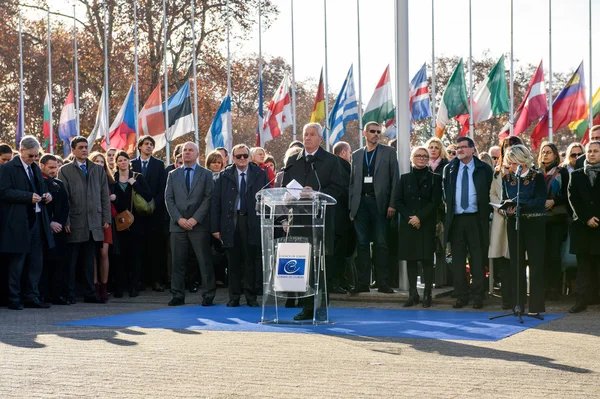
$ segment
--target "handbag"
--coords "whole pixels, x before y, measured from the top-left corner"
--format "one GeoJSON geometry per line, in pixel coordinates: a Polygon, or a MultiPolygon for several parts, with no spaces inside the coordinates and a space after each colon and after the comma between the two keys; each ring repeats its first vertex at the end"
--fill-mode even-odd
{"type": "MultiPolygon", "coordinates": [[[[115,216],[115,222],[117,231],[121,231],[126,230],[133,224],[134,220],[134,216],[131,211],[126,209],[115,216]]],[[[134,195],[132,190],[131,204],[130,209],[133,205],[133,199],[134,195]]]]}
{"type": "MultiPolygon", "coordinates": [[[[137,193],[132,189],[133,202],[136,211],[140,214],[148,216],[153,214],[156,207],[154,199],[148,202],[141,195],[137,193]]],[[[140,174],[135,174],[136,178],[140,174]]]]}

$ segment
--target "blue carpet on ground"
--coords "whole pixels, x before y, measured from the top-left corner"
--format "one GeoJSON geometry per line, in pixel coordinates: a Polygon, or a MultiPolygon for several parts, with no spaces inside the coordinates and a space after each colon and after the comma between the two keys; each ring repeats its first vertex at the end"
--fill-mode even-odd
{"type": "MultiPolygon", "coordinates": [[[[262,308],[250,308],[243,306],[236,308],[227,308],[224,304],[211,307],[188,306],[66,322],[59,324],[63,326],[93,326],[123,328],[149,328],[224,331],[302,333],[344,336],[406,338],[423,338],[449,340],[471,340],[496,341],[528,329],[564,316],[560,314],[546,314],[543,321],[525,317],[525,323],[521,325],[516,317],[511,316],[490,321],[488,317],[501,314],[490,312],[419,310],[390,310],[355,308],[330,308],[330,318],[332,324],[315,326],[311,325],[269,324],[259,324],[262,308]]],[[[280,320],[291,320],[300,309],[280,309],[280,320]]]]}

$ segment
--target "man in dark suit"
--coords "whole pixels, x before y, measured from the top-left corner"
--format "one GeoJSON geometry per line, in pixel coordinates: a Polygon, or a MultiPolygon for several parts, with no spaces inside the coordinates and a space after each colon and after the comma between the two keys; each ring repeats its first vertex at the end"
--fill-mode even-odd
{"type": "Polygon", "coordinates": [[[466,259],[469,254],[472,283],[470,290],[474,300],[473,307],[479,309],[483,307],[484,281],[484,258],[489,245],[489,216],[490,212],[489,197],[490,188],[493,177],[493,171],[491,167],[474,156],[475,148],[473,140],[468,137],[462,137],[457,140],[457,157],[451,161],[443,170],[443,189],[446,205],[446,213],[444,229],[446,243],[450,241],[452,254],[452,262],[454,274],[454,293],[458,298],[453,308],[460,308],[468,304],[469,296],[469,288],[466,275],[466,259]]]}
{"type": "Polygon", "coordinates": [[[210,242],[210,218],[211,198],[213,186],[212,172],[198,165],[198,146],[192,142],[186,142],[182,150],[184,165],[170,172],[167,179],[165,198],[167,209],[171,219],[170,226],[170,237],[172,253],[172,278],[171,291],[173,297],[168,306],[179,306],[185,304],[185,266],[190,245],[196,256],[205,288],[202,306],[212,306],[216,290],[214,270],[211,259],[210,242]]]}
{"type": "Polygon", "coordinates": [[[232,148],[233,164],[226,167],[219,175],[215,182],[212,198],[211,232],[214,237],[222,242],[222,246],[226,249],[228,263],[229,289],[229,298],[228,307],[238,307],[242,292],[242,279],[244,294],[249,307],[258,307],[255,290],[256,258],[261,239],[260,221],[256,211],[256,194],[269,183],[266,172],[253,163],[249,162],[249,148],[242,143],[232,148]]]}
{"type": "Polygon", "coordinates": [[[350,216],[354,221],[358,244],[357,281],[352,293],[369,292],[371,268],[370,242],[374,242],[376,277],[378,285],[378,292],[385,293],[395,293],[388,285],[388,239],[389,219],[396,216],[397,199],[399,180],[399,171],[396,151],[391,147],[378,144],[382,131],[380,124],[376,122],[368,122],[364,128],[363,135],[366,139],[366,146],[355,151],[352,155],[352,170],[350,178],[349,196],[350,216]]]}
{"type": "MultiPolygon", "coordinates": [[[[591,128],[589,135],[590,135],[590,142],[599,141],[600,141],[600,125],[596,125],[591,128]]],[[[586,159],[586,154],[584,151],[584,154],[579,157],[576,162],[575,169],[579,169],[584,167],[584,163],[586,159]]]]}
{"type": "Polygon", "coordinates": [[[8,267],[9,309],[16,310],[23,310],[22,297],[26,307],[45,308],[50,307],[40,299],[39,284],[43,266],[43,246],[54,247],[54,242],[50,228],[50,222],[45,205],[51,201],[52,197],[44,183],[41,171],[35,161],[39,156],[40,144],[34,136],[24,136],[20,142],[20,154],[3,166],[0,181],[0,234],[2,238],[0,245],[0,252],[9,254],[8,267]],[[22,280],[26,284],[22,289],[21,284],[22,280]],[[22,279],[24,270],[26,274],[22,279]]]}
{"type": "MultiPolygon", "coordinates": [[[[7,276],[8,278],[6,267],[2,266],[4,267],[0,267],[0,305],[5,305],[7,300],[7,276]]],[[[10,161],[13,156],[13,152],[12,148],[8,145],[4,143],[0,143],[0,176],[1,176],[3,165],[10,161]]],[[[0,242],[4,238],[0,236],[0,242]]],[[[2,253],[0,253],[0,257],[4,257],[2,253]]]]}
{"type": "Polygon", "coordinates": [[[40,287],[40,294],[44,299],[49,298],[53,304],[62,305],[69,305],[65,295],[66,283],[64,273],[65,253],[66,245],[64,228],[69,214],[69,206],[68,195],[63,183],[56,178],[58,174],[58,165],[57,158],[51,154],[44,154],[40,160],[40,167],[44,181],[54,201],[46,205],[46,207],[50,221],[50,227],[52,231],[55,243],[55,247],[51,249],[46,247],[44,249],[44,265],[40,287]]]}
{"type": "MultiPolygon", "coordinates": [[[[329,195],[339,202],[344,193],[343,180],[337,157],[321,148],[320,145],[323,141],[323,129],[318,123],[309,123],[304,126],[303,131],[304,150],[289,158],[285,169],[282,183],[284,187],[294,179],[307,190],[315,190],[329,195]]],[[[335,216],[335,209],[328,209],[326,216],[325,256],[333,254],[335,230],[334,226],[335,216]]],[[[313,318],[313,312],[314,296],[305,299],[302,312],[295,316],[294,320],[307,320],[313,318]]]]}
{"type": "Polygon", "coordinates": [[[147,217],[146,222],[146,233],[144,241],[143,260],[145,280],[152,282],[152,290],[159,292],[164,292],[164,286],[160,283],[165,281],[167,272],[166,267],[167,262],[165,240],[166,242],[166,233],[163,222],[165,209],[164,196],[166,180],[166,174],[163,162],[152,156],[155,145],[155,140],[150,136],[143,136],[138,140],[137,147],[141,156],[134,158],[131,162],[133,171],[142,174],[149,187],[156,206],[153,214],[147,217]]]}

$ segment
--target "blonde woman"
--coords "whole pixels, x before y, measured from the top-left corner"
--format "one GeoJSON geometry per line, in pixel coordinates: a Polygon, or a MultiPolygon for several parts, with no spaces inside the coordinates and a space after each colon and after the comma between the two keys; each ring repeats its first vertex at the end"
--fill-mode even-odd
{"type": "Polygon", "coordinates": [[[441,175],[444,168],[448,163],[447,153],[445,147],[440,139],[436,137],[433,137],[428,140],[425,145],[428,151],[429,155],[429,160],[428,165],[432,172],[441,175]]]}
{"type": "Polygon", "coordinates": [[[569,145],[566,151],[565,159],[561,166],[567,169],[569,173],[573,172],[576,168],[577,159],[581,156],[585,154],[585,148],[581,143],[575,142],[569,145]]]}
{"type": "Polygon", "coordinates": [[[266,151],[261,147],[254,147],[250,149],[250,155],[251,161],[258,165],[259,167],[267,173],[268,180],[270,181],[270,187],[273,187],[275,179],[276,178],[275,173],[265,162],[267,155],[266,151]]]}

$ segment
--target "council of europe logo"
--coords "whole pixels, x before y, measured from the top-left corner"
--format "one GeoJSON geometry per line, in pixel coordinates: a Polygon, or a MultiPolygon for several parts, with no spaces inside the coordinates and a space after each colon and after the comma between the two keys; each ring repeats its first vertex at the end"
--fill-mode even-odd
{"type": "Polygon", "coordinates": [[[278,275],[304,275],[305,259],[294,259],[284,258],[279,260],[278,275]]]}

